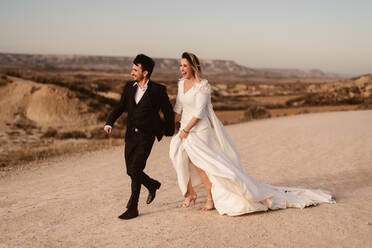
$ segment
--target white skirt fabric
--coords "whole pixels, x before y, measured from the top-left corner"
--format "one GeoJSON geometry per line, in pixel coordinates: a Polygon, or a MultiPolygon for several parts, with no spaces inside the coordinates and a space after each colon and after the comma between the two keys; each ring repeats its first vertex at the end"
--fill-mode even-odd
{"type": "Polygon", "coordinates": [[[250,177],[242,163],[240,157],[234,144],[224,127],[215,114],[211,102],[211,88],[207,80],[203,80],[199,83],[195,83],[193,87],[185,93],[184,90],[184,80],[180,80],[179,85],[178,93],[174,109],[176,113],[182,114],[181,123],[181,129],[185,127],[194,116],[199,119],[198,123],[192,128],[186,139],[181,139],[178,134],[173,137],[171,141],[169,154],[177,174],[178,182],[180,188],[183,195],[187,193],[187,185],[190,178],[193,186],[200,184],[201,180],[196,168],[193,164],[204,170],[212,183],[212,196],[214,201],[215,207],[221,215],[226,214],[232,216],[258,211],[265,211],[269,209],[278,209],[290,207],[302,208],[324,202],[331,203],[335,202],[329,192],[321,190],[313,190],[296,188],[278,187],[259,182],[250,177]]]}
{"type": "MultiPolygon", "coordinates": [[[[202,182],[196,169],[193,164],[204,170],[208,176],[212,184],[212,195],[216,209],[221,215],[226,214],[230,216],[242,215],[251,212],[281,209],[289,207],[302,208],[324,202],[329,203],[335,203],[330,193],[323,190],[315,190],[273,186],[256,181],[248,175],[245,169],[240,163],[240,157],[231,156],[222,143],[231,143],[231,139],[227,135],[222,125],[219,121],[210,106],[209,113],[209,117],[214,128],[210,127],[196,131],[191,131],[186,139],[180,139],[179,133],[172,138],[170,146],[170,157],[177,174],[178,182],[182,194],[186,195],[188,182],[190,178],[194,187],[202,182]]],[[[230,147],[236,155],[236,150],[234,146],[230,144],[230,147]]]]}

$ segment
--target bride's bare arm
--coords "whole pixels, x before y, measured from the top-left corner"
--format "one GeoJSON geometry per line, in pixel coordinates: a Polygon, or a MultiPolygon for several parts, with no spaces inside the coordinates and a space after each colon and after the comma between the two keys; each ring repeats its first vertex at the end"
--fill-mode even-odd
{"type": "Polygon", "coordinates": [[[186,138],[191,129],[197,124],[200,119],[195,117],[193,117],[189,122],[186,127],[181,130],[180,134],[180,138],[184,139],[185,138],[186,138]]]}
{"type": "Polygon", "coordinates": [[[195,117],[193,117],[189,122],[185,128],[183,130],[187,132],[191,132],[189,131],[197,124],[200,119],[195,117]]]}

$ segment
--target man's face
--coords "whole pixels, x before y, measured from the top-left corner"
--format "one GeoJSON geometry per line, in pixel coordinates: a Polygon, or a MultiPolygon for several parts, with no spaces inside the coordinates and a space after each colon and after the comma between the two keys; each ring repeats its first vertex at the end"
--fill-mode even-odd
{"type": "Polygon", "coordinates": [[[131,76],[132,76],[134,81],[139,82],[143,80],[147,75],[148,73],[147,71],[143,71],[142,66],[141,64],[135,65],[137,64],[133,64],[131,72],[131,76]]]}

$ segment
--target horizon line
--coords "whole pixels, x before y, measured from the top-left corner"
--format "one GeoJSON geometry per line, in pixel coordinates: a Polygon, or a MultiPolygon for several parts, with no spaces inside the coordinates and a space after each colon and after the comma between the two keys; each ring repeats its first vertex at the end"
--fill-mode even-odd
{"type": "MultiPolygon", "coordinates": [[[[318,68],[312,67],[314,68],[294,67],[253,67],[241,64],[240,64],[234,60],[228,59],[210,59],[206,58],[204,59],[199,59],[202,61],[208,60],[215,61],[230,61],[235,63],[240,66],[243,66],[250,69],[275,70],[318,70],[324,73],[328,73],[347,76],[346,75],[355,77],[356,76],[360,76],[372,74],[372,72],[370,73],[361,73],[363,74],[355,73],[348,73],[343,72],[343,73],[328,71],[318,68]]],[[[113,55],[95,54],[73,53],[38,53],[16,52],[6,52],[0,51],[0,54],[4,54],[27,55],[33,55],[56,56],[86,56],[95,57],[93,56],[99,57],[122,57],[133,58],[137,55],[133,56],[123,55],[113,55]]],[[[177,60],[181,58],[161,57],[152,57],[150,58],[157,59],[173,59],[177,60]]]]}

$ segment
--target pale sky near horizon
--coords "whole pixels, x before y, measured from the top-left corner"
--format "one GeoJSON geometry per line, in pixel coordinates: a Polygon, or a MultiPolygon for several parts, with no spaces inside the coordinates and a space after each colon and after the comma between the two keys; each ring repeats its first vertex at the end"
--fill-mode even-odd
{"type": "Polygon", "coordinates": [[[314,0],[310,1],[300,0],[268,0],[264,1],[236,0],[225,1],[211,0],[190,0],[186,1],[172,0],[145,1],[109,0],[104,1],[92,0],[0,0],[0,52],[42,54],[76,54],[122,56],[134,56],[138,53],[144,53],[152,57],[171,58],[178,58],[184,50],[192,52],[202,59],[222,59],[233,60],[242,65],[255,68],[316,68],[330,72],[361,74],[372,73],[372,0],[366,0],[314,0]]]}

